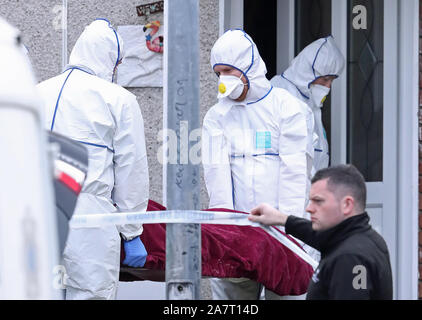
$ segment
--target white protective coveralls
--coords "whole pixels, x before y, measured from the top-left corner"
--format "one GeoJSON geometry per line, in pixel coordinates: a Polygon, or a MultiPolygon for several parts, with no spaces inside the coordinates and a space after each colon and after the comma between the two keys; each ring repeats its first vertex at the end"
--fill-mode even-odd
{"type": "Polygon", "coordinates": [[[271,84],[275,87],[284,88],[298,98],[307,103],[313,112],[315,124],[314,131],[314,152],[313,174],[320,169],[328,167],[329,161],[329,148],[325,132],[322,121],[321,110],[321,106],[316,106],[311,97],[311,92],[310,87],[312,82],[321,77],[330,75],[338,78],[345,66],[345,60],[342,54],[336,45],[332,36],[327,37],[319,39],[313,42],[306,47],[293,59],[289,68],[280,75],[274,76],[271,80],[271,84]]]}
{"type": "MultiPolygon", "coordinates": [[[[220,37],[211,50],[211,64],[213,68],[217,65],[227,65],[239,70],[248,82],[249,88],[245,100],[239,103],[227,97],[220,98],[217,104],[208,111],[204,119],[202,139],[203,143],[202,150],[205,181],[210,200],[209,208],[225,208],[248,212],[260,203],[265,202],[288,214],[293,214],[300,217],[304,215],[310,184],[313,153],[312,142],[313,122],[311,110],[302,102],[283,89],[273,88],[265,76],[267,71],[264,61],[260,57],[257,47],[250,37],[243,30],[230,30],[220,37]]],[[[225,279],[211,279],[211,283],[214,299],[257,299],[259,285],[248,279],[250,285],[243,283],[235,283],[246,279],[234,279],[230,282],[225,279]]]]}
{"type": "MultiPolygon", "coordinates": [[[[112,83],[115,68],[123,56],[121,39],[106,19],[98,19],[87,26],[77,41],[70,56],[70,63],[62,74],[38,84],[39,91],[44,99],[46,124],[48,129],[60,133],[84,144],[89,152],[89,168],[86,180],[78,199],[75,214],[90,214],[123,211],[146,211],[149,195],[149,180],[143,120],[135,95],[118,85],[112,83]]],[[[126,240],[130,240],[142,233],[142,225],[132,225],[104,227],[84,229],[70,229],[68,240],[64,253],[64,262],[68,278],[66,282],[66,299],[115,299],[119,276],[121,235],[126,240]]]]}

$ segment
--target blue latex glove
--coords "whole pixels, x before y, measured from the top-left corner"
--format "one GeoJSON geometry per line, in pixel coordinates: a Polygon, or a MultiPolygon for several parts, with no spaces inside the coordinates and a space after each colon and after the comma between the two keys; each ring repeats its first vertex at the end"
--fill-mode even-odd
{"type": "Polygon", "coordinates": [[[140,237],[135,237],[135,238],[129,241],[124,241],[125,259],[124,258],[123,264],[128,266],[135,267],[143,267],[146,261],[147,253],[146,249],[141,240],[140,237]]]}

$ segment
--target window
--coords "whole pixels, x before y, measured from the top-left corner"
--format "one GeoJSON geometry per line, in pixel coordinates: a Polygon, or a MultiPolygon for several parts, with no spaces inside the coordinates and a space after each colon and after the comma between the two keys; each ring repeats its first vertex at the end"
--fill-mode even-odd
{"type": "Polygon", "coordinates": [[[348,138],[347,156],[348,162],[353,164],[362,172],[367,182],[383,181],[383,44],[383,13],[384,9],[383,0],[348,0],[348,45],[347,68],[348,78],[347,82],[348,92],[347,104],[348,112],[348,138]],[[352,22],[354,15],[353,8],[358,5],[363,5],[367,11],[367,29],[354,29],[352,22]]]}

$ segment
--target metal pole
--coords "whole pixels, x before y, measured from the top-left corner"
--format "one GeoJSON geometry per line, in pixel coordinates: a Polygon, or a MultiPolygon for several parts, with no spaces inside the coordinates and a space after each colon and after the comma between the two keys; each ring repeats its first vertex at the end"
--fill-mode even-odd
{"type": "MultiPolygon", "coordinates": [[[[199,210],[200,205],[199,194],[199,165],[190,163],[189,150],[196,141],[190,141],[190,133],[199,127],[199,0],[166,0],[164,9],[165,27],[164,67],[166,77],[164,91],[164,125],[165,130],[175,132],[177,137],[177,146],[168,145],[168,149],[177,148],[177,163],[167,163],[165,175],[166,191],[166,204],[169,210],[199,210]]],[[[200,299],[201,260],[201,229],[199,224],[167,224],[166,229],[166,298],[170,300],[183,300],[200,299]]]]}

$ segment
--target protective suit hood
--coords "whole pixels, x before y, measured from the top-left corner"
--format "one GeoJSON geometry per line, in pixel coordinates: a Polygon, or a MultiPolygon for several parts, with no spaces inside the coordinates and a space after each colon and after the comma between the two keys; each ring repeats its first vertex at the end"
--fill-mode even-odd
{"type": "Polygon", "coordinates": [[[7,21],[0,17],[0,28],[2,31],[0,34],[0,44],[2,45],[6,45],[13,46],[17,44],[17,39],[20,35],[20,33],[18,29],[8,23],[7,21]]]}
{"type": "Polygon", "coordinates": [[[77,41],[71,53],[69,61],[69,65],[79,67],[107,81],[113,82],[113,72],[118,63],[124,56],[122,39],[114,29],[109,21],[105,19],[97,19],[87,26],[77,41]]]}
{"type": "MultiPolygon", "coordinates": [[[[253,103],[264,97],[271,90],[271,85],[265,76],[267,72],[266,66],[259,54],[257,47],[249,35],[242,30],[238,29],[225,32],[215,43],[211,51],[211,65],[213,69],[217,65],[227,65],[235,68],[242,72],[244,76],[247,80],[249,85],[249,89],[245,99],[245,100],[240,103],[253,103]]],[[[233,101],[226,97],[220,99],[228,102],[233,101]]]]}
{"type": "Polygon", "coordinates": [[[319,39],[313,42],[303,49],[293,60],[290,66],[281,76],[286,79],[294,85],[300,92],[303,97],[307,99],[310,97],[310,84],[316,79],[323,76],[332,75],[338,77],[344,68],[345,64],[345,60],[342,54],[336,45],[332,36],[327,36],[329,37],[319,39]]]}

